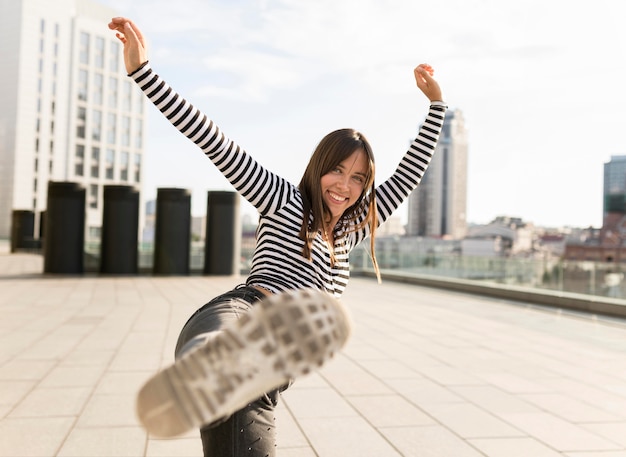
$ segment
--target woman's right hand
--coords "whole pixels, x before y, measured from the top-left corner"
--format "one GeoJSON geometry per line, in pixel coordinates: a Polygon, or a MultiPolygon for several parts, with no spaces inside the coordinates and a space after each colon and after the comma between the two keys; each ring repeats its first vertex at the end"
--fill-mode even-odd
{"type": "Polygon", "coordinates": [[[109,28],[116,31],[116,37],[124,44],[124,60],[126,69],[128,74],[132,73],[148,60],[147,55],[146,43],[142,34],[138,27],[129,19],[121,17],[114,17],[108,25],[109,28]]]}

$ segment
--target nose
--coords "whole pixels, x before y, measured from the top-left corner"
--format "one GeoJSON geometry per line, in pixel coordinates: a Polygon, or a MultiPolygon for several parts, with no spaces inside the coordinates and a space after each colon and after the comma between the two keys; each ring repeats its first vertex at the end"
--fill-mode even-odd
{"type": "Polygon", "coordinates": [[[349,177],[343,176],[337,182],[338,187],[344,190],[349,188],[349,182],[350,184],[349,177]]]}

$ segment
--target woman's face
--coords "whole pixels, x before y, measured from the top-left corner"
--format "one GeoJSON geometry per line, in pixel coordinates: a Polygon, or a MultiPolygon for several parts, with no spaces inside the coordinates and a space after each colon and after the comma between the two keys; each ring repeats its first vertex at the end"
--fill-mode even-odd
{"type": "Polygon", "coordinates": [[[321,177],[321,184],[322,198],[331,213],[331,228],[335,225],[345,210],[354,204],[362,194],[367,178],[369,169],[367,156],[362,149],[358,149],[329,172],[321,177]]]}

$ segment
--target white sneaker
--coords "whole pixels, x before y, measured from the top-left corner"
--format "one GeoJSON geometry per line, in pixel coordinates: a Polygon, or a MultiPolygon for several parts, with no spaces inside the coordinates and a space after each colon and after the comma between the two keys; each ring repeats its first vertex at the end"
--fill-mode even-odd
{"type": "Polygon", "coordinates": [[[290,380],[315,370],[342,348],[348,340],[351,325],[347,311],[338,301],[326,293],[308,289],[270,296],[255,304],[250,311],[223,329],[219,334],[187,352],[171,366],[153,376],[141,389],[137,398],[137,413],[141,422],[148,432],[157,437],[173,437],[231,415],[267,392],[284,385],[290,380]]]}

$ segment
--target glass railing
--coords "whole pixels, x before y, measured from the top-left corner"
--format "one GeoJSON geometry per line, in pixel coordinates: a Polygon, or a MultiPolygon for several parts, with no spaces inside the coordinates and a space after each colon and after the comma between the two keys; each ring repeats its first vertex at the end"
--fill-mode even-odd
{"type": "MultiPolygon", "coordinates": [[[[461,279],[503,285],[518,286],[615,298],[626,299],[626,283],[622,269],[614,263],[607,263],[584,261],[569,261],[556,257],[545,256],[541,258],[493,257],[464,256],[459,253],[433,250],[427,253],[422,253],[404,249],[377,249],[377,259],[381,270],[392,270],[409,274],[461,279]]],[[[351,252],[350,257],[351,268],[355,272],[373,270],[371,259],[365,246],[361,245],[351,252]]],[[[190,245],[190,270],[193,275],[203,272],[204,260],[204,243],[195,242],[190,245]]],[[[153,244],[139,244],[139,272],[147,273],[152,270],[153,260],[153,244]]],[[[90,242],[86,247],[86,256],[85,269],[89,271],[98,271],[100,244],[90,242]]],[[[248,274],[253,250],[241,248],[241,275],[248,274]]]]}
{"type": "MultiPolygon", "coordinates": [[[[584,261],[569,261],[554,257],[533,258],[499,257],[482,257],[464,256],[458,253],[444,252],[431,252],[424,255],[399,249],[389,252],[377,252],[377,261],[381,270],[391,270],[414,275],[423,275],[470,280],[502,285],[518,286],[615,298],[626,298],[626,283],[624,279],[623,269],[614,263],[607,263],[584,261]]],[[[350,261],[353,271],[373,269],[369,254],[365,248],[359,247],[351,253],[350,261]]]]}

